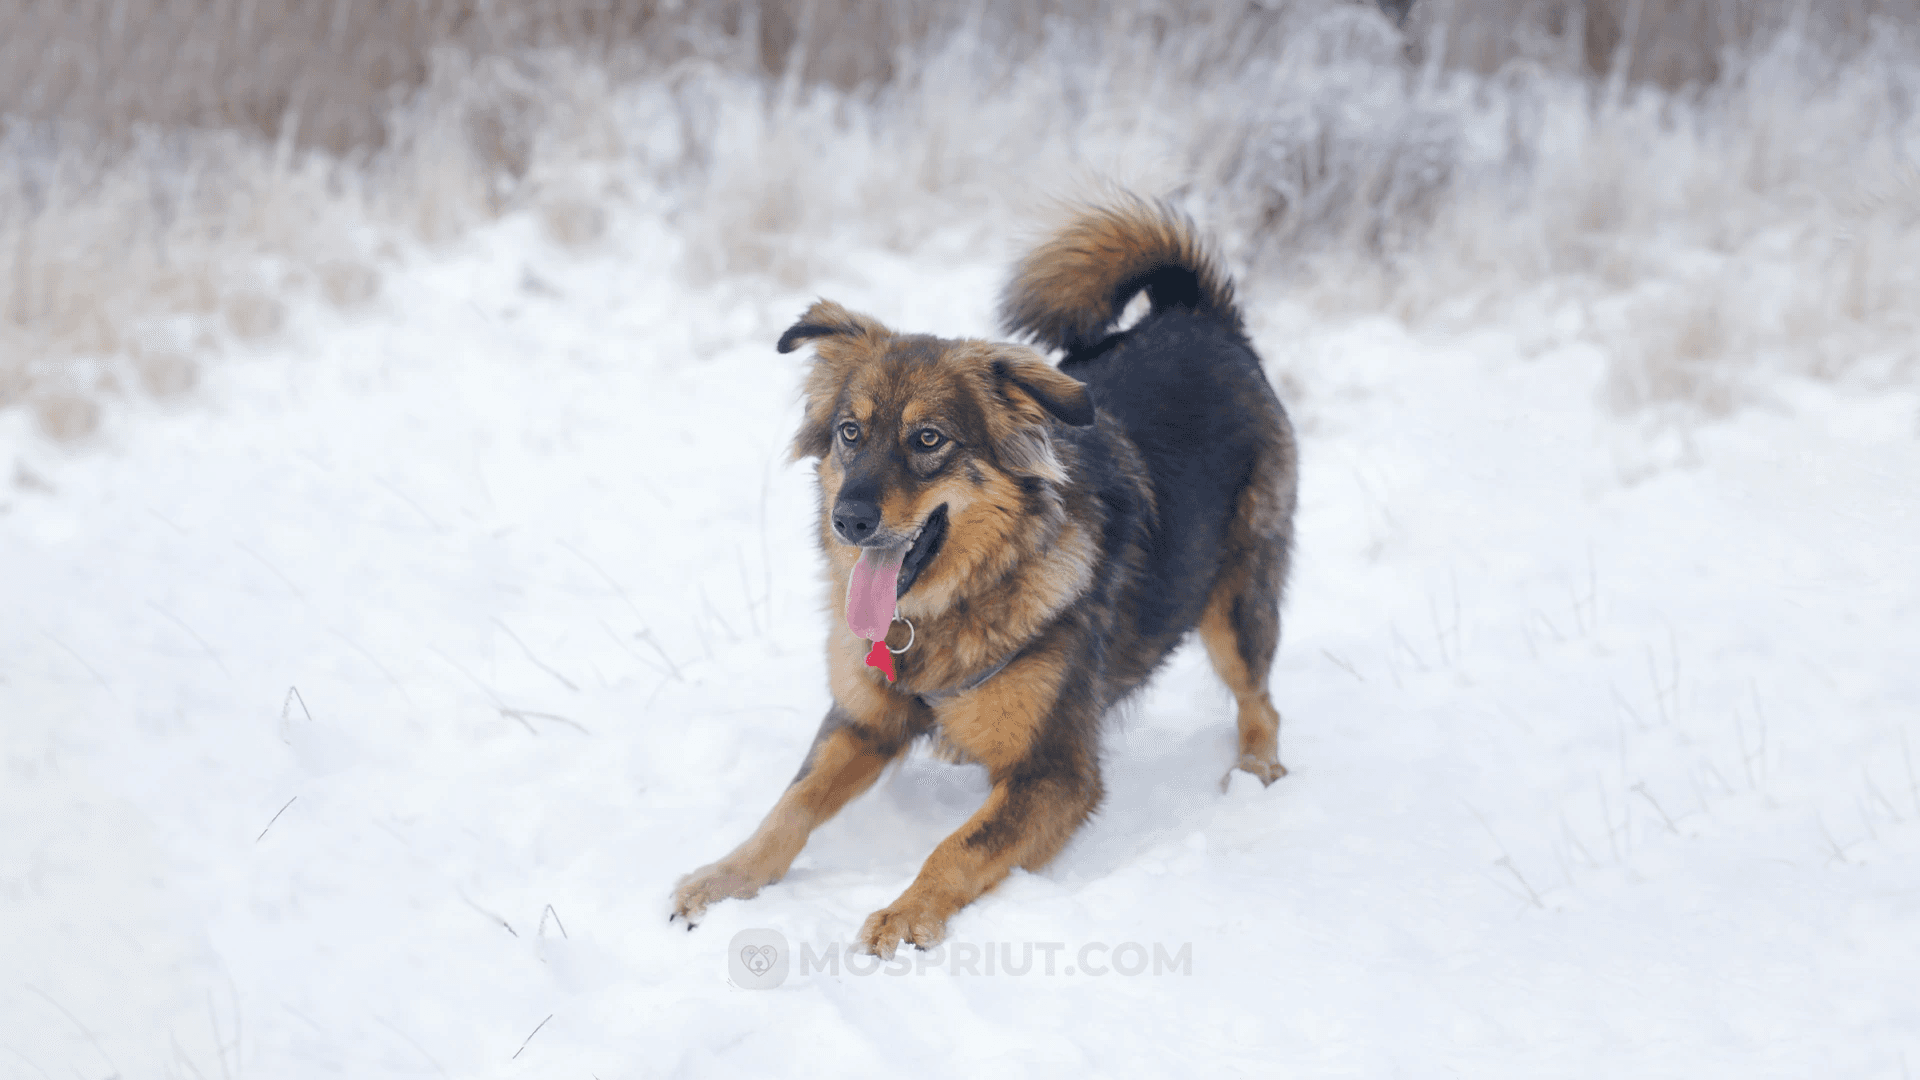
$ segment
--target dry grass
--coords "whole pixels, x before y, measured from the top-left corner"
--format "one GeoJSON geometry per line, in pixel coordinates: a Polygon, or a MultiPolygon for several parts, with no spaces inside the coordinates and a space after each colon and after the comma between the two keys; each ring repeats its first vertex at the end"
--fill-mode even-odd
{"type": "Polygon", "coordinates": [[[83,439],[121,394],[187,394],[205,364],[278,334],[300,302],[351,308],[374,299],[395,245],[442,243],[504,213],[531,212],[562,245],[592,245],[623,207],[671,207],[695,278],[749,274],[804,282],[833,245],[865,241],[907,249],[951,223],[1004,223],[1071,178],[1111,177],[1177,195],[1223,232],[1240,267],[1293,281],[1307,302],[1344,310],[1385,310],[1417,322],[1542,317],[1541,349],[1573,337],[1599,341],[1615,361],[1607,399],[1624,410],[1676,402],[1713,412],[1738,402],[1743,373],[1777,367],[1828,378],[1911,379],[1920,288],[1920,169],[1910,150],[1920,92],[1920,0],[1831,0],[1802,6],[1704,0],[1419,0],[1401,25],[1361,2],[1189,3],[983,0],[970,6],[841,0],[693,3],[551,0],[535,6],[446,0],[0,0],[0,404],[27,402],[49,437],[83,439]]]}

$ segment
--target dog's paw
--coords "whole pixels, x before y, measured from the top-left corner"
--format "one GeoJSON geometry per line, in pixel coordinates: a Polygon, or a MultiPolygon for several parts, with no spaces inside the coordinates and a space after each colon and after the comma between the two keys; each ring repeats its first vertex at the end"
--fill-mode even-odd
{"type": "Polygon", "coordinates": [[[675,887],[669,921],[684,920],[690,930],[695,926],[710,904],[729,898],[752,898],[767,883],[723,862],[705,866],[682,878],[675,887]]]}
{"type": "MultiPolygon", "coordinates": [[[[1287,775],[1288,771],[1276,758],[1266,758],[1253,754],[1242,754],[1234,768],[1246,772],[1261,780],[1263,786],[1269,786],[1275,781],[1287,775]]],[[[1230,771],[1222,782],[1223,790],[1226,786],[1231,777],[1230,771]]]]}
{"type": "Polygon", "coordinates": [[[859,932],[858,938],[867,953],[890,960],[902,942],[924,949],[931,949],[946,937],[946,916],[932,905],[903,897],[890,906],[869,916],[859,932]]]}

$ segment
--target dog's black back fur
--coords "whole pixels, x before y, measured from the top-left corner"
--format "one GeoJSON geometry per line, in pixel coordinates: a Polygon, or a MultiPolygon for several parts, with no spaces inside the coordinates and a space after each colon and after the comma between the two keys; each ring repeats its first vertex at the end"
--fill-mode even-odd
{"type": "Polygon", "coordinates": [[[1139,687],[1198,621],[1219,575],[1232,519],[1262,453],[1271,444],[1276,416],[1284,415],[1252,349],[1235,323],[1212,314],[1178,309],[1152,312],[1134,327],[1064,357],[1060,369],[1087,384],[1095,407],[1113,417],[1144,463],[1150,490],[1139,493],[1131,477],[1113,467],[1117,455],[1095,445],[1113,437],[1105,425],[1061,432],[1079,451],[1076,464],[1088,483],[1100,491],[1109,516],[1102,545],[1108,566],[1138,566],[1119,587],[1118,606],[1131,615],[1134,648],[1108,658],[1107,692],[1115,699],[1139,687]]]}
{"type": "MultiPolygon", "coordinates": [[[[1113,565],[1134,568],[1119,590],[1120,641],[1108,659],[1109,702],[1137,687],[1202,618],[1217,591],[1232,594],[1233,630],[1249,669],[1265,670],[1278,634],[1277,607],[1290,553],[1296,455],[1289,423],[1244,330],[1231,281],[1186,219],[1163,205],[1127,197],[1109,208],[1090,209],[1031,253],[1019,266],[1001,302],[1003,326],[1063,352],[1059,370],[1088,385],[1091,401],[1113,424],[1059,432],[1067,442],[1085,447],[1118,434],[1131,442],[1146,473],[1146,490],[1135,495],[1151,507],[1126,538],[1110,512],[1105,556],[1113,565]],[[1129,303],[1143,292],[1151,304],[1149,313],[1130,329],[1111,331],[1129,303]]],[[[1108,452],[1082,454],[1079,468],[1123,519],[1127,476],[1101,475],[1102,464],[1132,456],[1108,452]]]]}
{"type": "Polygon", "coordinates": [[[1087,384],[1095,406],[1115,417],[1146,463],[1155,511],[1147,534],[1144,564],[1129,591],[1138,632],[1168,650],[1196,624],[1218,572],[1230,520],[1260,452],[1270,438],[1272,415],[1281,408],[1249,344],[1237,330],[1211,315],[1177,310],[1151,313],[1135,327],[1062,360],[1061,369],[1087,384]]]}

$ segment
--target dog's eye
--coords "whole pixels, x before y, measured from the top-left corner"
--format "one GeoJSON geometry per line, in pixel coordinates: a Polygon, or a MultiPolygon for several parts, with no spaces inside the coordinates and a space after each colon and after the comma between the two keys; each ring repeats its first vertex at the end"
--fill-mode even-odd
{"type": "Polygon", "coordinates": [[[857,441],[860,435],[860,426],[856,423],[849,421],[839,425],[839,435],[844,442],[851,444],[857,441]]]}
{"type": "Polygon", "coordinates": [[[932,429],[923,429],[915,435],[915,442],[918,448],[924,450],[936,449],[945,442],[944,436],[932,429]]]}

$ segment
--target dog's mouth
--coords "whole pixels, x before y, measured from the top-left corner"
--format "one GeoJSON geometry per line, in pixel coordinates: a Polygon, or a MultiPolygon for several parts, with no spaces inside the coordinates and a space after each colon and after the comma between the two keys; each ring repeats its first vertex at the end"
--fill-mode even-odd
{"type": "Polygon", "coordinates": [[[948,509],[946,504],[942,504],[931,513],[918,532],[904,559],[895,594],[896,599],[906,594],[922,571],[937,554],[943,544],[948,526],[948,509]]]}
{"type": "Polygon", "coordinates": [[[884,640],[893,619],[898,599],[908,591],[942,546],[947,529],[947,507],[943,504],[929,516],[906,547],[863,546],[849,580],[846,611],[849,626],[858,636],[871,641],[884,640]]]}

